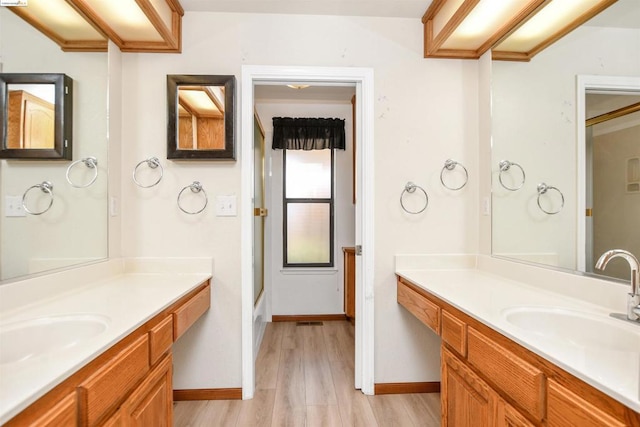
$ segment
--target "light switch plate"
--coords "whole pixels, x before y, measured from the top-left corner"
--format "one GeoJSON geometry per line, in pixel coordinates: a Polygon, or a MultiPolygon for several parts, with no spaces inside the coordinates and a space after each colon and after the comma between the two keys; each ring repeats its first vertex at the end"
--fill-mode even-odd
{"type": "Polygon", "coordinates": [[[23,207],[22,202],[22,196],[5,196],[5,217],[25,217],[26,213],[23,207]]]}
{"type": "Polygon", "coordinates": [[[228,195],[224,196],[216,196],[216,216],[237,216],[237,199],[235,195],[228,195]]]}

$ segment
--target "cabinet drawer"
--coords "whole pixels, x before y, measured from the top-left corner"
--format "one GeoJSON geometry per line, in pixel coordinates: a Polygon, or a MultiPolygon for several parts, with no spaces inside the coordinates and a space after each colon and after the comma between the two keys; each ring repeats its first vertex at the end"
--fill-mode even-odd
{"type": "Polygon", "coordinates": [[[595,406],[558,384],[552,380],[548,380],[548,403],[547,424],[549,427],[558,426],[566,426],[571,425],[585,427],[621,427],[627,425],[618,421],[595,406]]]}
{"type": "Polygon", "coordinates": [[[173,320],[172,316],[168,316],[164,320],[149,331],[150,359],[150,365],[153,366],[170,348],[173,343],[173,320]]]}
{"type": "Polygon", "coordinates": [[[454,350],[464,357],[466,356],[467,344],[467,335],[466,331],[467,327],[465,323],[443,309],[442,313],[441,324],[441,334],[442,340],[448,344],[454,350]]]}
{"type": "Polygon", "coordinates": [[[416,292],[403,283],[402,279],[398,279],[397,286],[397,302],[404,307],[438,335],[440,334],[440,308],[425,297],[416,292]]]}
{"type": "Polygon", "coordinates": [[[537,420],[542,420],[544,416],[544,374],[538,369],[523,360],[474,329],[469,326],[468,337],[467,360],[483,374],[488,380],[492,382],[524,410],[537,420]]]}
{"type": "Polygon", "coordinates": [[[207,286],[199,292],[188,301],[176,310],[173,315],[173,337],[174,341],[178,339],[197,319],[209,309],[210,303],[210,286],[207,286]]]}
{"type": "Polygon", "coordinates": [[[80,398],[80,414],[83,425],[94,425],[111,410],[115,408],[147,373],[149,369],[149,348],[148,337],[146,333],[116,355],[106,364],[79,386],[80,398]]]}

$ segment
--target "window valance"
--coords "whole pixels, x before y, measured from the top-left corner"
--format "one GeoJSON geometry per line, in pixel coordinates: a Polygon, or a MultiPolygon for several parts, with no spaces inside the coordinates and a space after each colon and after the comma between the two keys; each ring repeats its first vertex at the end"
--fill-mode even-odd
{"type": "Polygon", "coordinates": [[[334,118],[305,118],[273,117],[273,124],[274,131],[272,149],[301,150],[345,149],[345,120],[334,118]]]}

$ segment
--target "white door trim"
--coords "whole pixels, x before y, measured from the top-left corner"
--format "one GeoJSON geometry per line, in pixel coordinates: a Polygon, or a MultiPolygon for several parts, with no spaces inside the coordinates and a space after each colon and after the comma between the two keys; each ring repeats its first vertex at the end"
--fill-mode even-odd
{"type": "MultiPolygon", "coordinates": [[[[585,145],[586,131],[585,127],[586,113],[586,90],[624,91],[640,91],[640,77],[611,76],[593,75],[578,75],[576,79],[577,117],[576,123],[577,127],[577,168],[578,172],[577,205],[577,224],[578,228],[577,237],[577,267],[579,271],[586,271],[586,257],[585,253],[586,237],[586,219],[585,215],[586,203],[586,149],[585,145]]],[[[595,258],[600,254],[594,254],[595,258]]]]}
{"type": "Polygon", "coordinates": [[[355,387],[370,395],[374,393],[374,202],[374,157],[373,122],[374,89],[373,70],[369,68],[264,66],[246,66],[242,67],[241,88],[241,178],[241,200],[240,205],[241,225],[242,363],[242,383],[243,399],[252,399],[255,387],[255,369],[253,357],[253,304],[252,232],[253,144],[254,82],[278,82],[285,81],[339,83],[344,82],[356,84],[357,99],[356,108],[357,167],[356,182],[357,193],[356,214],[356,245],[362,245],[362,256],[356,259],[356,321],[355,387]]]}

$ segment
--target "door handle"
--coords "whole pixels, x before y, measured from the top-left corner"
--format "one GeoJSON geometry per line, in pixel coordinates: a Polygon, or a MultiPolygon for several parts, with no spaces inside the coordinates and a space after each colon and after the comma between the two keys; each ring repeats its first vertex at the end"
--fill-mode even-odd
{"type": "Polygon", "coordinates": [[[254,216],[265,217],[268,215],[268,209],[264,208],[254,208],[254,216]]]}

